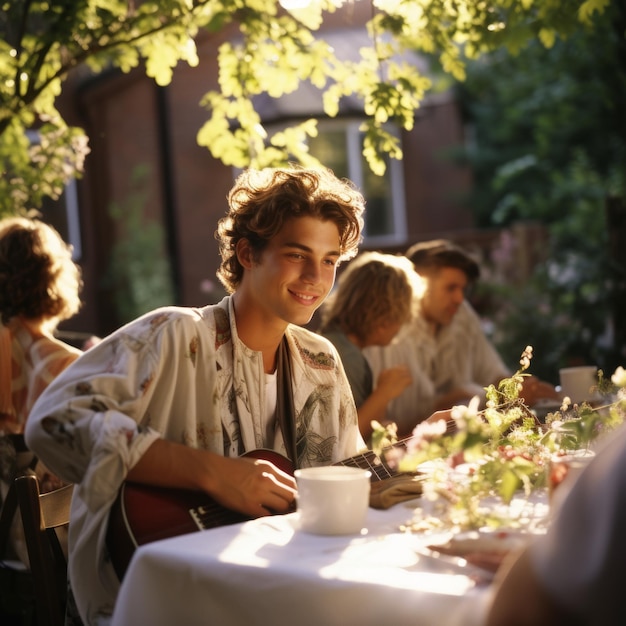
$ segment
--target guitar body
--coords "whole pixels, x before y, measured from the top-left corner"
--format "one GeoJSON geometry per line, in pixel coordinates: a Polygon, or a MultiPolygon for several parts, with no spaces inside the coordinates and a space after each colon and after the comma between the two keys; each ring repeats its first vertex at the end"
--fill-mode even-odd
{"type": "MultiPolygon", "coordinates": [[[[204,492],[161,487],[130,482],[126,482],[121,487],[116,500],[110,512],[107,533],[107,544],[114,569],[121,581],[137,546],[158,540],[198,531],[248,521],[250,517],[222,506],[204,492]]],[[[289,459],[271,450],[254,450],[243,455],[244,457],[255,458],[270,461],[285,473],[293,474],[293,467],[289,459]]]]}
{"type": "MultiPolygon", "coordinates": [[[[112,564],[121,582],[134,552],[138,546],[158,540],[189,533],[247,521],[250,517],[223,507],[204,492],[160,487],[126,481],[121,487],[116,500],[110,512],[106,541],[112,564]]],[[[392,476],[389,469],[373,452],[369,451],[337,464],[367,469],[372,472],[372,482],[392,476]]],[[[275,451],[262,449],[249,452],[242,456],[269,461],[283,471],[293,475],[293,466],[290,460],[275,451]]]]}

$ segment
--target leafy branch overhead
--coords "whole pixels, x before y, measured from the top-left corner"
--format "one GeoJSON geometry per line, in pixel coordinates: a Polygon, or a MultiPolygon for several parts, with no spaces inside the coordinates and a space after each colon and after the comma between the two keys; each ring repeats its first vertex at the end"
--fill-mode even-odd
{"type": "Polygon", "coordinates": [[[140,2],[116,0],[3,0],[0,17],[0,160],[3,173],[0,190],[0,214],[39,206],[45,194],[57,198],[66,180],[82,172],[88,143],[81,129],[69,128],[55,105],[65,79],[72,70],[102,72],[117,68],[125,72],[140,66],[160,85],[168,85],[179,61],[194,66],[199,63],[195,40],[202,33],[227,35],[218,52],[218,89],[206,93],[207,123],[198,131],[198,142],[227,165],[263,167],[294,159],[310,163],[306,139],[316,134],[315,120],[308,120],[270,135],[255,107],[255,97],[264,94],[276,99],[296,91],[303,82],[319,92],[326,115],[337,116],[343,97],[359,100],[364,110],[365,155],[373,171],[384,172],[383,156],[403,157],[398,142],[385,129],[385,122],[393,121],[406,130],[412,129],[414,116],[432,83],[409,55],[421,52],[438,57],[442,68],[457,80],[464,77],[464,56],[473,57],[502,46],[518,51],[530,38],[538,38],[547,46],[576,30],[590,26],[596,12],[603,12],[611,0],[493,0],[489,2],[434,0],[372,0],[367,43],[350,58],[340,58],[321,28],[328,15],[339,8],[329,0],[312,0],[303,8],[285,10],[276,0],[147,0],[140,2]],[[38,142],[28,141],[25,130],[38,128],[38,142]]]}

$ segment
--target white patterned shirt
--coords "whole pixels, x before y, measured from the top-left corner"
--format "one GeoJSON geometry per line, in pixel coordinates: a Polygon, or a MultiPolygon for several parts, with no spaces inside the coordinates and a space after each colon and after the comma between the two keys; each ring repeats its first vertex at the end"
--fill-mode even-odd
{"type": "MultiPolygon", "coordinates": [[[[63,372],[48,388],[33,409],[25,432],[28,445],[62,478],[76,484],[71,515],[69,577],[80,615],[87,626],[99,623],[102,616],[111,615],[120,585],[105,548],[108,513],[128,472],[158,437],[232,457],[260,447],[269,447],[287,456],[282,438],[277,448],[268,438],[263,420],[266,404],[262,354],[246,347],[238,338],[231,299],[227,296],[221,303],[200,309],[167,307],[148,314],[114,332],[63,372]]],[[[298,326],[288,326],[286,333],[291,357],[292,383],[300,466],[331,464],[355,455],[365,447],[358,429],[357,412],[343,368],[332,343],[298,326]]]]}

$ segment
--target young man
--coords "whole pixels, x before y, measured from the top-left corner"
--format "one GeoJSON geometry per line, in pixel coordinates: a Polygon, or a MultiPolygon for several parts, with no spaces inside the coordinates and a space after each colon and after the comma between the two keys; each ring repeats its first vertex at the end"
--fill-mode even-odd
{"type": "MultiPolygon", "coordinates": [[[[390,404],[388,418],[397,422],[401,431],[410,430],[415,424],[436,411],[467,403],[475,394],[484,398],[484,388],[492,384],[497,384],[511,373],[485,335],[477,315],[465,299],[466,289],[478,279],[480,271],[477,263],[461,248],[446,240],[435,240],[414,244],[405,255],[412,261],[416,271],[424,281],[417,314],[411,323],[403,327],[394,343],[385,348],[368,348],[365,352],[374,374],[386,368],[404,364],[410,368],[413,379],[412,385],[390,404]]],[[[555,398],[554,387],[529,376],[525,381],[523,396],[530,405],[542,397],[555,398]]]]}
{"type": "Polygon", "coordinates": [[[113,333],[89,351],[51,385],[30,416],[26,437],[30,447],[66,480],[76,483],[70,530],[69,580],[83,622],[93,624],[112,612],[119,585],[105,543],[109,512],[123,481],[202,491],[225,507],[254,517],[291,510],[296,492],[294,478],[271,463],[239,456],[256,448],[269,448],[289,457],[295,466],[330,464],[355,455],[364,445],[358,430],[357,413],[343,368],[332,344],[299,326],[308,322],[332,288],[339,261],[355,256],[361,235],[364,198],[350,183],[338,180],[330,171],[289,168],[243,172],[229,194],[229,211],[216,230],[222,261],[218,276],[230,294],[218,304],[199,309],[167,307],[148,314],[113,333]],[[286,413],[285,424],[277,415],[286,413]]]}

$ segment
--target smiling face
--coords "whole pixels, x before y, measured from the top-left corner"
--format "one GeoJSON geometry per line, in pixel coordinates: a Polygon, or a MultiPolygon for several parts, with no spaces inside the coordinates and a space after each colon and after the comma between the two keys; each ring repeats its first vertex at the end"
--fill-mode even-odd
{"type": "Polygon", "coordinates": [[[289,219],[276,236],[272,238],[258,258],[254,259],[248,241],[241,241],[237,252],[245,269],[244,278],[236,297],[241,304],[237,309],[237,318],[239,326],[241,315],[253,317],[252,312],[260,325],[270,332],[270,328],[283,333],[288,323],[300,325],[308,323],[333,286],[340,254],[340,241],[339,230],[334,222],[308,216],[289,219]]]}
{"type": "Polygon", "coordinates": [[[450,267],[443,267],[426,277],[427,286],[421,301],[422,313],[426,320],[438,328],[450,324],[464,301],[468,280],[466,273],[459,269],[450,267]]]}

